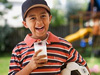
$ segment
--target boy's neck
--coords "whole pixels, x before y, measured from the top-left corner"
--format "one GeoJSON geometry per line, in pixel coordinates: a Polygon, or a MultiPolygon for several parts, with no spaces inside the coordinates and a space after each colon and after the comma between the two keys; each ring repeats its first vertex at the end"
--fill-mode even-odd
{"type": "Polygon", "coordinates": [[[49,35],[47,32],[46,36],[45,36],[41,38],[36,38],[32,36],[30,36],[34,39],[40,39],[42,41],[47,39],[49,35]]]}

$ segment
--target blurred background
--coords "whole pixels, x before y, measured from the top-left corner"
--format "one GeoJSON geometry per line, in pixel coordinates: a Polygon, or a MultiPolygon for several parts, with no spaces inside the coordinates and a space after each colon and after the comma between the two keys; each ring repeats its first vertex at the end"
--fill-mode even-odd
{"type": "MultiPolygon", "coordinates": [[[[68,41],[71,42],[74,47],[84,58],[86,60],[92,75],[100,75],[100,37],[100,0],[46,0],[51,9],[51,13],[53,16],[52,21],[50,25],[49,30],[56,35],[64,38],[68,41]]],[[[31,32],[27,29],[25,29],[22,23],[21,8],[22,3],[26,0],[0,0],[0,75],[7,75],[8,73],[9,63],[11,55],[11,53],[13,49],[16,45],[18,43],[24,39],[27,33],[29,33],[31,32]]]]}

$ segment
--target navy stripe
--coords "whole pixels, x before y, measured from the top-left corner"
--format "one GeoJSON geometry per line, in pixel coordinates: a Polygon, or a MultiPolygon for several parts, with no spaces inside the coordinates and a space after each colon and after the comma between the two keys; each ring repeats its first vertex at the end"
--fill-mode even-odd
{"type": "Polygon", "coordinates": [[[83,57],[82,60],[81,64],[84,62],[83,57]]]}
{"type": "Polygon", "coordinates": [[[79,52],[78,55],[76,62],[80,61],[79,60],[79,52]]]}
{"type": "Polygon", "coordinates": [[[19,63],[19,61],[17,60],[11,60],[10,63],[19,63]]]}
{"type": "Polygon", "coordinates": [[[69,52],[69,55],[73,49],[72,47],[69,52]]]}
{"type": "Polygon", "coordinates": [[[75,58],[75,55],[76,51],[74,51],[73,55],[68,61],[68,62],[75,58]]]}
{"type": "Polygon", "coordinates": [[[53,50],[63,52],[65,53],[69,53],[68,54],[70,53],[66,50],[58,48],[50,47],[48,47],[47,50],[51,50],[55,51],[53,50]]]}
{"type": "Polygon", "coordinates": [[[9,75],[16,75],[14,74],[18,73],[13,71],[8,74],[9,75]]]}
{"type": "Polygon", "coordinates": [[[28,56],[27,56],[22,59],[21,59],[20,63],[21,63],[25,60],[32,57],[34,55],[30,55],[28,56]]]}
{"type": "Polygon", "coordinates": [[[61,45],[65,46],[69,48],[70,46],[70,45],[60,42],[51,42],[51,44],[54,44],[61,45]]]}
{"type": "Polygon", "coordinates": [[[13,69],[20,69],[20,70],[22,69],[18,66],[11,66],[8,68],[13,69]]]}
{"type": "Polygon", "coordinates": [[[15,46],[20,46],[21,45],[22,46],[27,44],[25,43],[19,43],[15,46]]]}
{"type": "Polygon", "coordinates": [[[84,66],[86,67],[87,66],[87,62],[84,66]]]}
{"type": "Polygon", "coordinates": [[[16,52],[20,52],[22,50],[27,48],[26,46],[25,48],[23,47],[14,51],[16,52]]]}
{"type": "Polygon", "coordinates": [[[14,54],[12,54],[12,57],[21,58],[21,55],[18,55],[18,56],[14,54]]]}
{"type": "Polygon", "coordinates": [[[28,52],[34,51],[34,48],[30,49],[28,49],[28,50],[23,52],[21,55],[23,55],[28,52]]]}
{"type": "Polygon", "coordinates": [[[22,64],[22,67],[27,65],[29,62],[25,62],[27,63],[22,64]]]}

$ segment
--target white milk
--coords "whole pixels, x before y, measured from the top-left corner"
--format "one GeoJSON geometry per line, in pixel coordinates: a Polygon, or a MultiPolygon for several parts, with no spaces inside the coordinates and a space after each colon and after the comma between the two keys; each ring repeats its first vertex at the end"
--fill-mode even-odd
{"type": "MultiPolygon", "coordinates": [[[[35,52],[39,50],[43,50],[36,56],[42,55],[46,55],[47,56],[47,52],[46,41],[43,41],[39,42],[35,42],[34,45],[35,52]]],[[[47,59],[47,57],[46,57],[43,59],[47,59]]]]}

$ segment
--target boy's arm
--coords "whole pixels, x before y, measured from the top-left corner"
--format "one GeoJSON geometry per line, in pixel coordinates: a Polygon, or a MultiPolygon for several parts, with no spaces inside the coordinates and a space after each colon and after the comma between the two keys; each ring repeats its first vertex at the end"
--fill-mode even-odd
{"type": "Polygon", "coordinates": [[[33,70],[37,68],[37,67],[41,67],[45,65],[46,65],[47,59],[42,59],[46,57],[46,55],[37,56],[40,51],[41,53],[41,50],[40,50],[36,52],[29,63],[21,70],[14,75],[29,75],[32,71],[33,70]],[[42,63],[42,64],[41,65],[41,63],[42,63]]]}
{"type": "Polygon", "coordinates": [[[91,75],[90,71],[88,67],[89,66],[86,66],[87,70],[88,70],[90,75],[91,75]]]}
{"type": "MultiPolygon", "coordinates": [[[[69,52],[69,56],[67,60],[67,62],[76,62],[81,64],[85,66],[89,72],[90,73],[90,71],[85,60],[83,58],[78,52],[77,50],[76,50],[72,47],[71,47],[69,52]]],[[[91,75],[92,74],[90,74],[90,75],[91,75]]]]}

